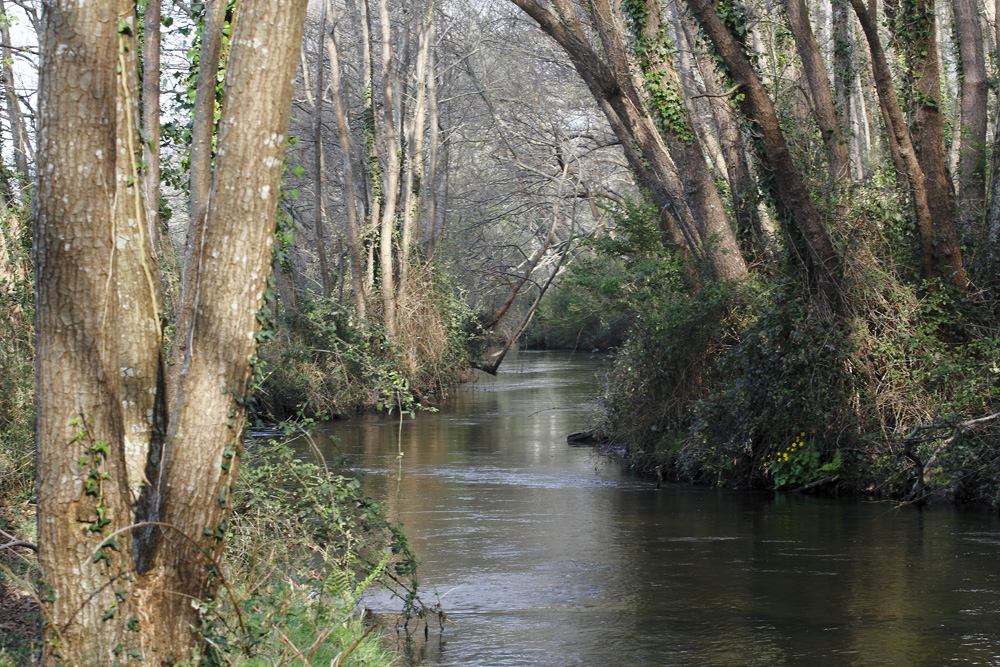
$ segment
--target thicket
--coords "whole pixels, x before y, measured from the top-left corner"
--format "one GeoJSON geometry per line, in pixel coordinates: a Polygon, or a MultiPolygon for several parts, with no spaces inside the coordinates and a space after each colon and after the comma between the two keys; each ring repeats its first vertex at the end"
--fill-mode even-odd
{"type": "Polygon", "coordinates": [[[468,373],[471,313],[456,289],[442,276],[418,271],[412,272],[397,308],[397,334],[394,338],[373,321],[359,322],[345,306],[304,292],[294,309],[285,309],[276,319],[260,349],[263,377],[258,395],[260,416],[277,421],[301,414],[317,418],[333,418],[366,410],[397,408],[408,410],[442,399],[450,387],[465,378],[468,373]]]}
{"type": "Polygon", "coordinates": [[[604,392],[600,431],[638,467],[685,480],[740,487],[817,488],[921,501],[936,493],[954,500],[985,501],[1000,507],[1000,445],[994,421],[968,422],[991,414],[1000,395],[1000,339],[995,302],[988,291],[958,294],[943,284],[921,282],[916,268],[902,257],[912,257],[913,227],[892,181],[875,179],[838,204],[849,306],[848,315],[834,315],[819,306],[793,262],[772,246],[772,261],[743,281],[715,282],[701,279],[696,268],[660,246],[654,210],[636,203],[619,211],[616,237],[593,242],[589,259],[574,265],[569,282],[631,323],[604,392]]]}

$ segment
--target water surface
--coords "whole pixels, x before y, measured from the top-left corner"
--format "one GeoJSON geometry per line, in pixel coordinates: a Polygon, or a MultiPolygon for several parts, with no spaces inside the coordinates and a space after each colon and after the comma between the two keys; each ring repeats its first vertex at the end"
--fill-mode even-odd
{"type": "MultiPolygon", "coordinates": [[[[525,353],[507,361],[496,379],[483,374],[454,394],[438,413],[423,413],[415,420],[381,416],[336,423],[328,431],[340,441],[326,446],[350,453],[366,475],[366,490],[394,508],[421,560],[421,586],[429,603],[438,595],[453,625],[417,638],[407,646],[414,663],[429,666],[601,666],[606,667],[831,665],[1000,665],[1000,520],[990,513],[941,508],[896,510],[891,504],[727,491],[670,484],[660,489],[585,448],[568,447],[565,435],[587,428],[588,412],[606,362],[584,354],[525,353]]],[[[392,611],[391,601],[376,600],[380,611],[392,611]]]]}

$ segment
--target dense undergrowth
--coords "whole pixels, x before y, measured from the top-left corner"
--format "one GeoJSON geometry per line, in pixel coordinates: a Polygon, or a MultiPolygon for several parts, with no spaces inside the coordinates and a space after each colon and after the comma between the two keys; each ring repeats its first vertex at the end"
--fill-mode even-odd
{"type": "Polygon", "coordinates": [[[993,415],[1000,396],[1000,335],[993,298],[985,290],[962,295],[915,279],[915,269],[897,258],[911,256],[912,234],[897,193],[889,184],[855,188],[845,214],[851,225],[841,242],[846,262],[849,315],[836,317],[818,305],[801,278],[781,257],[740,283],[692,282],[693,271],[659,245],[654,212],[640,204],[619,211],[616,237],[595,241],[589,259],[576,264],[569,279],[571,298],[581,290],[587,296],[541,316],[556,325],[572,310],[600,311],[607,322],[630,323],[607,386],[598,430],[636,466],[684,480],[741,487],[811,488],[920,501],[932,496],[1000,505],[1000,441],[995,420],[968,422],[993,415]]]}
{"type": "Polygon", "coordinates": [[[390,338],[383,328],[370,322],[357,322],[341,304],[303,294],[294,310],[285,310],[275,321],[272,336],[259,348],[264,372],[258,397],[261,416],[278,421],[299,413],[318,418],[331,418],[367,410],[399,408],[406,410],[438,400],[468,373],[471,313],[444,277],[414,272],[398,306],[398,337],[390,338]]]}

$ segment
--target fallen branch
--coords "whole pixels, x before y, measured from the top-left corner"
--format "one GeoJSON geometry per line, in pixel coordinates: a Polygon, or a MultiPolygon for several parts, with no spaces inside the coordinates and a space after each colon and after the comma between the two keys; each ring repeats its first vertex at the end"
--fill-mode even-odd
{"type": "Polygon", "coordinates": [[[0,530],[0,535],[9,540],[7,543],[0,545],[0,549],[12,548],[16,548],[18,547],[30,549],[37,553],[38,551],[38,546],[31,542],[21,540],[3,530],[0,530]]]}
{"type": "Polygon", "coordinates": [[[824,485],[832,482],[836,480],[837,476],[829,476],[804,485],[791,490],[790,493],[801,493],[824,485]]]}
{"type": "Polygon", "coordinates": [[[992,421],[1000,417],[1000,411],[998,411],[986,416],[966,421],[955,426],[951,436],[943,440],[927,460],[924,466],[925,470],[931,466],[936,460],[940,453],[969,427],[982,423],[992,421]]]}

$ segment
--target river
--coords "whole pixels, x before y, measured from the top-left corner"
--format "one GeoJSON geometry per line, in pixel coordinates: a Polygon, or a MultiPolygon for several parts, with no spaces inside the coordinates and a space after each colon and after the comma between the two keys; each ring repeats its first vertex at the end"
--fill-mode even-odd
{"type": "MultiPolygon", "coordinates": [[[[364,472],[367,491],[394,508],[422,562],[419,581],[426,601],[439,601],[453,623],[404,644],[413,665],[478,667],[583,665],[597,667],[727,666],[1000,665],[1000,519],[988,512],[940,508],[896,508],[890,503],[820,499],[767,492],[740,492],[676,485],[660,488],[587,449],[567,446],[566,435],[584,429],[606,360],[585,354],[523,353],[506,361],[495,379],[484,374],[460,389],[437,411],[411,419],[371,416],[329,425],[327,448],[348,453],[364,472]]],[[[376,611],[392,612],[390,601],[375,599],[376,611]]]]}

